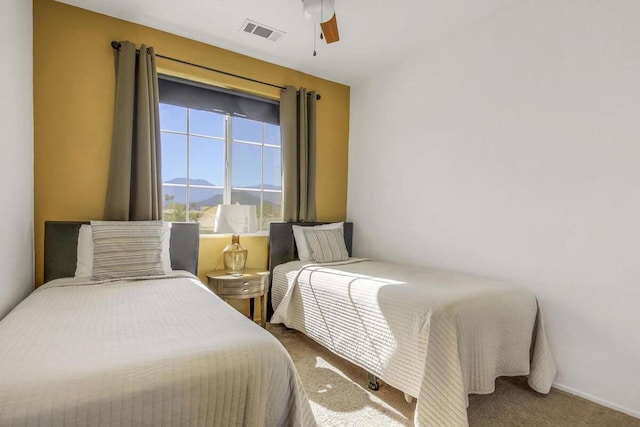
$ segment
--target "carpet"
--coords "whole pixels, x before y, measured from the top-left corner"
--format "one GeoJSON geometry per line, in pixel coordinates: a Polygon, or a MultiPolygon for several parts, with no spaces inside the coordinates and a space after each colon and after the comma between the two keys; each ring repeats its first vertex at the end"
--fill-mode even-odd
{"type": "MultiPolygon", "coordinates": [[[[369,390],[365,371],[337,356],[297,331],[287,329],[280,325],[269,325],[268,329],[284,346],[292,357],[318,422],[322,426],[403,426],[412,425],[415,402],[407,403],[402,392],[380,382],[380,389],[375,392],[369,390]]],[[[468,413],[470,426],[629,426],[640,427],[640,420],[554,388],[549,395],[538,394],[529,388],[524,377],[500,377],[496,382],[496,391],[489,395],[471,395],[468,413]]]]}

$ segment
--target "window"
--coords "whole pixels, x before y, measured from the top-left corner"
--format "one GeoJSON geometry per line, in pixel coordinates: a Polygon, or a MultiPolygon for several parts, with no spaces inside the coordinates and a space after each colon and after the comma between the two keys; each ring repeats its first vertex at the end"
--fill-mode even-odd
{"type": "Polygon", "coordinates": [[[180,221],[199,222],[201,234],[213,233],[217,204],[239,203],[255,205],[260,229],[267,230],[269,222],[282,220],[281,150],[278,104],[274,102],[202,86],[188,82],[162,78],[159,82],[160,92],[160,117],[162,158],[163,220],[168,221],[180,221]]]}

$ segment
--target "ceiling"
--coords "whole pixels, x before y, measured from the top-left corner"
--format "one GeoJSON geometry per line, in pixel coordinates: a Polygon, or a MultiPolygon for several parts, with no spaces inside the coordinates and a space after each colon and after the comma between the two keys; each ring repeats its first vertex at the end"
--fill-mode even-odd
{"type": "Polygon", "coordinates": [[[314,25],[302,16],[302,0],[57,0],[64,3],[169,32],[331,80],[351,85],[386,68],[428,45],[462,30],[500,9],[508,6],[513,0],[337,0],[335,7],[340,33],[340,41],[329,45],[317,39],[317,57],[312,55],[314,48],[314,25]],[[239,31],[246,18],[287,33],[276,42],[239,31]]]}

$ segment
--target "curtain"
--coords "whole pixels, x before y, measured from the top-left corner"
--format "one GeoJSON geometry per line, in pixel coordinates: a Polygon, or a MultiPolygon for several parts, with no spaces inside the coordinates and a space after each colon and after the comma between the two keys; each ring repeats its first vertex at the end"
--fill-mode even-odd
{"type": "Polygon", "coordinates": [[[162,218],[162,202],[159,112],[158,81],[153,48],[142,45],[138,56],[134,43],[126,41],[120,43],[120,49],[116,50],[116,89],[114,119],[109,176],[104,215],[105,220],[153,220],[162,218]]]}
{"type": "Polygon", "coordinates": [[[316,93],[302,88],[298,91],[292,86],[287,86],[281,91],[280,110],[280,119],[282,154],[283,195],[283,220],[288,221],[303,221],[312,222],[316,220],[315,180],[316,172],[316,93]]]}

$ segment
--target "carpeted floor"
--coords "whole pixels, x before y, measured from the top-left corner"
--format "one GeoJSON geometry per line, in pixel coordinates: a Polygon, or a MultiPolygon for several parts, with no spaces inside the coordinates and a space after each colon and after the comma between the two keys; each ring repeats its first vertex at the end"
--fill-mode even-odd
{"type": "MultiPolygon", "coordinates": [[[[367,387],[366,371],[343,360],[297,331],[288,330],[280,325],[269,325],[268,329],[288,350],[296,366],[320,426],[411,426],[416,403],[408,404],[404,399],[403,393],[381,382],[378,392],[371,392],[367,387]]],[[[524,377],[498,378],[495,393],[488,395],[471,395],[468,412],[470,426],[640,426],[640,420],[561,391],[553,389],[549,395],[540,395],[529,388],[524,377]]]]}

